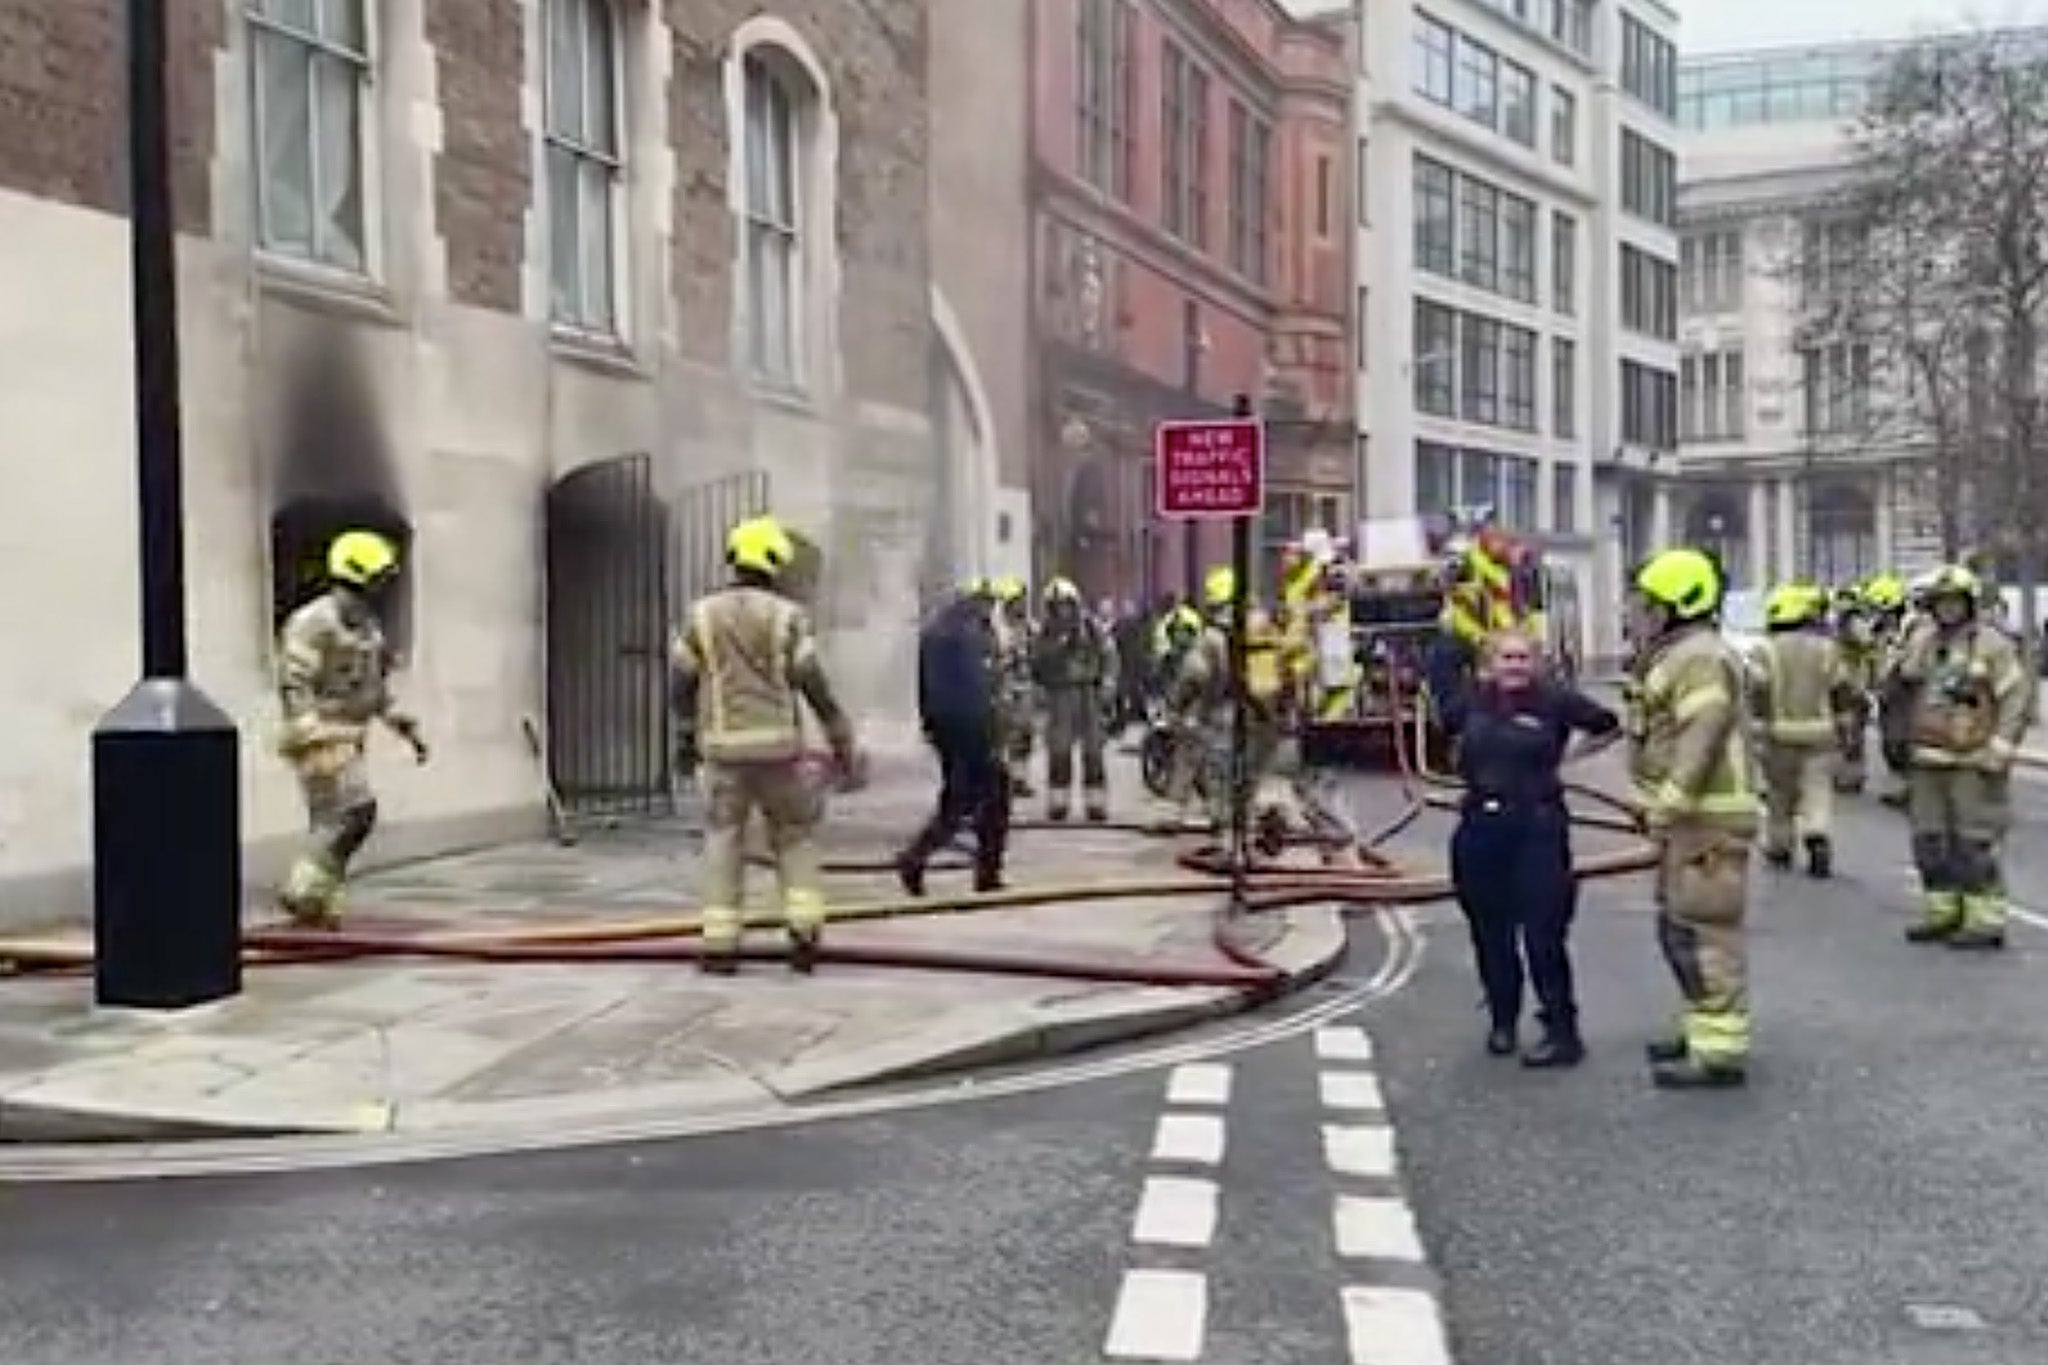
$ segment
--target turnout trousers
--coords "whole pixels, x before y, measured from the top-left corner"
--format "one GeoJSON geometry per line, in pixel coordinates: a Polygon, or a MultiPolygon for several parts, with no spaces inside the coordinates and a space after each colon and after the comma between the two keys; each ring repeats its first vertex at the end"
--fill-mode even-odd
{"type": "Polygon", "coordinates": [[[1047,694],[1047,722],[1045,738],[1048,776],[1047,814],[1057,821],[1069,815],[1074,778],[1075,750],[1079,751],[1084,805],[1090,820],[1105,820],[1108,808],[1103,715],[1099,686],[1091,685],[1051,688],[1047,694]]]}
{"type": "Polygon", "coordinates": [[[1942,934],[1962,929],[2002,932],[2007,918],[2000,849],[2010,823],[2009,775],[1970,767],[1915,766],[1908,774],[1908,805],[1914,860],[1923,884],[1926,923],[1942,934]]]}
{"type": "Polygon", "coordinates": [[[1705,1070],[1740,1070],[1747,1062],[1751,1035],[1745,926],[1751,838],[1710,825],[1680,822],[1665,830],[1656,882],[1658,941],[1683,997],[1678,1033],[1693,1064],[1705,1070]]]}
{"type": "Polygon", "coordinates": [[[706,955],[735,953],[745,924],[743,887],[746,831],[753,814],[760,814],[778,883],[779,907],[792,936],[815,937],[823,925],[825,912],[814,832],[822,813],[823,797],[810,783],[797,759],[743,762],[704,761],[699,772],[706,820],[703,872],[702,946],[706,955]]]}
{"type": "Polygon", "coordinates": [[[1451,858],[1457,900],[1468,922],[1478,972],[1495,1029],[1512,1029],[1520,1020],[1525,982],[1533,988],[1545,1028],[1564,1035],[1576,1033],[1577,1010],[1568,939],[1577,904],[1577,885],[1572,866],[1567,811],[1553,801],[1525,807],[1487,799],[1466,809],[1452,839],[1451,858]]]}

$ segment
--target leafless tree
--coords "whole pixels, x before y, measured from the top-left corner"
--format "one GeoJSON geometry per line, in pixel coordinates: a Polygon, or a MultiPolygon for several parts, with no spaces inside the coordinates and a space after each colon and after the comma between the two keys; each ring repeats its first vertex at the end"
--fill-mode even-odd
{"type": "Polygon", "coordinates": [[[1831,302],[1831,326],[1866,339],[1881,362],[1894,421],[1917,428],[1936,462],[1944,546],[1953,554],[1965,539],[1980,538],[2019,567],[2025,621],[2035,622],[2034,586],[2048,540],[2048,476],[2035,459],[2042,428],[2042,329],[2048,310],[2048,45],[2037,32],[1977,32],[1900,50],[1879,77],[1871,102],[1853,130],[1854,176],[1844,205],[1861,253],[1848,286],[1831,302]]]}

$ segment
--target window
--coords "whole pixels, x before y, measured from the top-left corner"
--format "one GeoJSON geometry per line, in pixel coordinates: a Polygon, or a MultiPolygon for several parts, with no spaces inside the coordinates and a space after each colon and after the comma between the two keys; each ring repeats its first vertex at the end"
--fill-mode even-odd
{"type": "Polygon", "coordinates": [[[1458,112],[1490,129],[1497,127],[1500,112],[1499,61],[1493,50],[1461,34],[1457,39],[1457,59],[1454,74],[1453,106],[1458,112]]]}
{"type": "Polygon", "coordinates": [[[1840,221],[1808,221],[1802,225],[1798,262],[1803,303],[1810,308],[1826,308],[1852,292],[1866,276],[1863,266],[1869,247],[1867,230],[1857,223],[1840,221]]]}
{"type": "Polygon", "coordinates": [[[1517,430],[1534,432],[1537,426],[1536,413],[1537,333],[1507,324],[1503,329],[1501,422],[1504,426],[1517,430]]]}
{"type": "Polygon", "coordinates": [[[1745,426],[1745,406],[1742,351],[1734,350],[1688,354],[1680,360],[1680,405],[1681,439],[1707,442],[1742,438],[1745,426]]]}
{"type": "Polygon", "coordinates": [[[1500,522],[1510,530],[1533,531],[1537,528],[1537,494],[1540,464],[1533,458],[1505,455],[1500,458],[1501,495],[1498,504],[1500,522]]]}
{"type": "Polygon", "coordinates": [[[1575,534],[1577,527],[1576,509],[1578,485],[1577,466],[1559,462],[1552,467],[1553,502],[1552,515],[1552,530],[1558,534],[1575,534]]]}
{"type": "Polygon", "coordinates": [[[1591,54],[1592,11],[1596,0],[1540,0],[1550,8],[1550,21],[1548,30],[1553,38],[1583,56],[1591,54]]]}
{"type": "Polygon", "coordinates": [[[1501,255],[1501,292],[1518,301],[1533,303],[1537,296],[1536,271],[1538,211],[1534,202],[1503,192],[1500,197],[1501,255]]]}
{"type": "Polygon", "coordinates": [[[1677,267],[1625,243],[1621,249],[1621,319],[1624,327],[1640,334],[1664,340],[1675,340],[1677,333],[1677,267]]]}
{"type": "Polygon", "coordinates": [[[1419,441],[1416,446],[1415,459],[1416,504],[1418,512],[1425,514],[1449,512],[1457,505],[1457,451],[1452,447],[1433,442],[1419,441]]]}
{"type": "Polygon", "coordinates": [[[1464,176],[1459,183],[1459,276],[1467,283],[1490,290],[1497,289],[1499,281],[1500,192],[1485,182],[1464,176]]]}
{"type": "Polygon", "coordinates": [[[1576,437],[1576,365],[1575,342],[1563,337],[1552,339],[1552,431],[1556,437],[1570,439],[1576,437]]]}
{"type": "Polygon", "coordinates": [[[259,245],[266,251],[358,274],[369,269],[365,111],[372,72],[371,38],[365,0],[329,0],[317,6],[288,0],[252,0],[249,11],[253,63],[256,227],[259,245]]]}
{"type": "Polygon", "coordinates": [[[1131,76],[1134,14],[1127,0],[1077,0],[1076,80],[1078,149],[1076,166],[1082,179],[1122,201],[1130,197],[1136,86],[1131,76]]]}
{"type": "Polygon", "coordinates": [[[1631,96],[1668,118],[1676,118],[1678,106],[1677,89],[1677,60],[1675,47],[1632,16],[1624,13],[1622,17],[1622,85],[1631,96]]]}
{"type": "Polygon", "coordinates": [[[1639,218],[1667,227],[1675,224],[1676,162],[1673,153],[1625,128],[1622,135],[1623,208],[1639,218]]]}
{"type": "Polygon", "coordinates": [[[1744,274],[1742,235],[1739,229],[1687,235],[1681,242],[1680,276],[1683,294],[1689,310],[1705,312],[1723,312],[1737,310],[1741,304],[1744,274]]]}
{"type": "Polygon", "coordinates": [[[1316,230],[1318,238],[1326,240],[1332,235],[1332,204],[1331,159],[1327,156],[1319,156],[1316,161],[1316,230]]]}
{"type": "Polygon", "coordinates": [[[1198,248],[1207,247],[1208,186],[1207,129],[1206,116],[1210,83],[1207,73],[1192,63],[1181,49],[1169,41],[1162,46],[1162,204],[1165,229],[1198,248]]]}
{"type": "Polygon", "coordinates": [[[759,55],[748,55],[744,63],[745,250],[750,364],[756,377],[793,386],[803,383],[801,321],[804,302],[804,247],[800,224],[801,118],[804,112],[791,74],[759,55]]]}
{"type": "Polygon", "coordinates": [[[1843,124],[1855,119],[1882,78],[1891,55],[1882,48],[1809,51],[1789,50],[1781,53],[1689,63],[1677,79],[1678,120],[1690,129],[1718,129],[1770,124],[1843,124]]]}
{"type": "Polygon", "coordinates": [[[1455,277],[1457,249],[1456,218],[1456,175],[1449,166],[1419,155],[1414,160],[1415,236],[1415,263],[1417,268],[1447,277],[1455,277]]]}
{"type": "Polygon", "coordinates": [[[1576,242],[1576,220],[1562,212],[1554,214],[1552,222],[1552,304],[1555,311],[1567,317],[1575,314],[1576,242]]]}
{"type": "Polygon", "coordinates": [[[1356,369],[1363,370],[1368,369],[1370,327],[1369,288],[1361,285],[1356,292],[1356,369]]]}
{"type": "Polygon", "coordinates": [[[1500,63],[1501,109],[1501,131],[1510,139],[1526,147],[1535,148],[1537,136],[1537,83],[1530,70],[1503,58],[1500,63]]]}
{"type": "Polygon", "coordinates": [[[1625,443],[1660,451],[1676,450],[1678,435],[1678,382],[1674,373],[1624,359],[1620,364],[1622,399],[1622,439],[1625,443]]]}
{"type": "Polygon", "coordinates": [[[1551,156],[1559,165],[1569,166],[1575,164],[1577,133],[1575,97],[1568,90],[1553,86],[1551,100],[1551,156]]]}
{"type": "Polygon", "coordinates": [[[1871,413],[1871,348],[1866,343],[1836,343],[1826,346],[1805,348],[1801,353],[1806,433],[1812,434],[1858,434],[1868,431],[1871,413]]]}
{"type": "Polygon", "coordinates": [[[1743,352],[1738,348],[1722,352],[1722,428],[1730,439],[1740,439],[1745,435],[1747,410],[1743,352]]]}
{"type": "Polygon", "coordinates": [[[1450,418],[1456,416],[1455,389],[1458,314],[1454,310],[1418,297],[1415,303],[1413,353],[1413,366],[1416,406],[1420,412],[1450,418]]]}
{"type": "Polygon", "coordinates": [[[611,0],[549,0],[546,11],[548,63],[545,97],[545,143],[552,316],[556,322],[591,332],[616,332],[618,322],[615,259],[619,202],[623,181],[621,114],[618,85],[619,38],[617,13],[611,0]]]}
{"type": "Polygon", "coordinates": [[[1271,198],[1271,126],[1253,116],[1243,104],[1232,102],[1230,114],[1230,252],[1233,268],[1260,285],[1267,281],[1269,265],[1268,208],[1271,198]]]}
{"type": "Polygon", "coordinates": [[[1362,137],[1357,144],[1357,159],[1354,191],[1358,226],[1369,227],[1371,223],[1370,198],[1368,190],[1369,185],[1370,143],[1362,137]]]}
{"type": "Polygon", "coordinates": [[[1512,529],[1528,531],[1536,529],[1536,490],[1541,467],[1536,460],[1477,448],[1460,448],[1437,442],[1417,441],[1415,449],[1416,506],[1419,513],[1443,513],[1463,509],[1490,509],[1502,524],[1512,529]]]}
{"type": "Polygon", "coordinates": [[[1446,24],[1417,12],[1412,49],[1414,90],[1429,100],[1445,106],[1452,105],[1455,32],[1446,24]]]}
{"type": "Polygon", "coordinates": [[[1496,320],[1472,314],[1461,314],[1459,358],[1460,382],[1460,415],[1463,420],[1493,425],[1500,420],[1500,373],[1502,324],[1496,320]]]}

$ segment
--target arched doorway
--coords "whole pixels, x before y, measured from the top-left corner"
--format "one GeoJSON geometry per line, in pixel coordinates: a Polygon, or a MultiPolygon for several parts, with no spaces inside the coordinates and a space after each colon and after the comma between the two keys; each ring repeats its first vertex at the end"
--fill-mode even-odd
{"type": "Polygon", "coordinates": [[[671,740],[667,651],[667,508],[654,492],[651,456],[634,454],[583,466],[560,478],[545,499],[545,694],[547,771],[557,795],[571,815],[638,813],[667,809],[670,800],[671,740]]]}
{"type": "Polygon", "coordinates": [[[1875,501],[1867,490],[1851,484],[1829,483],[1813,487],[1808,504],[1807,526],[1809,542],[1808,573],[1816,581],[1829,584],[1849,583],[1878,571],[1875,501]]]}

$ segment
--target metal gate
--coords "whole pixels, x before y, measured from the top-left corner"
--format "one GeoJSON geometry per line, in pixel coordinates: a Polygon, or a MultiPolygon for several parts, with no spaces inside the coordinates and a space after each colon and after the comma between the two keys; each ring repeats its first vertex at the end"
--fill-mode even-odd
{"type": "Polygon", "coordinates": [[[671,521],[668,551],[668,596],[679,612],[688,610],[689,604],[724,585],[728,577],[724,559],[727,534],[739,521],[768,512],[770,485],[767,472],[755,470],[737,473],[684,489],[677,498],[671,521]]]}
{"type": "Polygon", "coordinates": [[[669,541],[667,509],[654,491],[652,457],[635,453],[574,470],[551,486],[545,501],[546,575],[545,589],[546,757],[548,776],[568,816],[579,817],[667,812],[671,807],[671,725],[668,707],[666,554],[669,541]]]}

